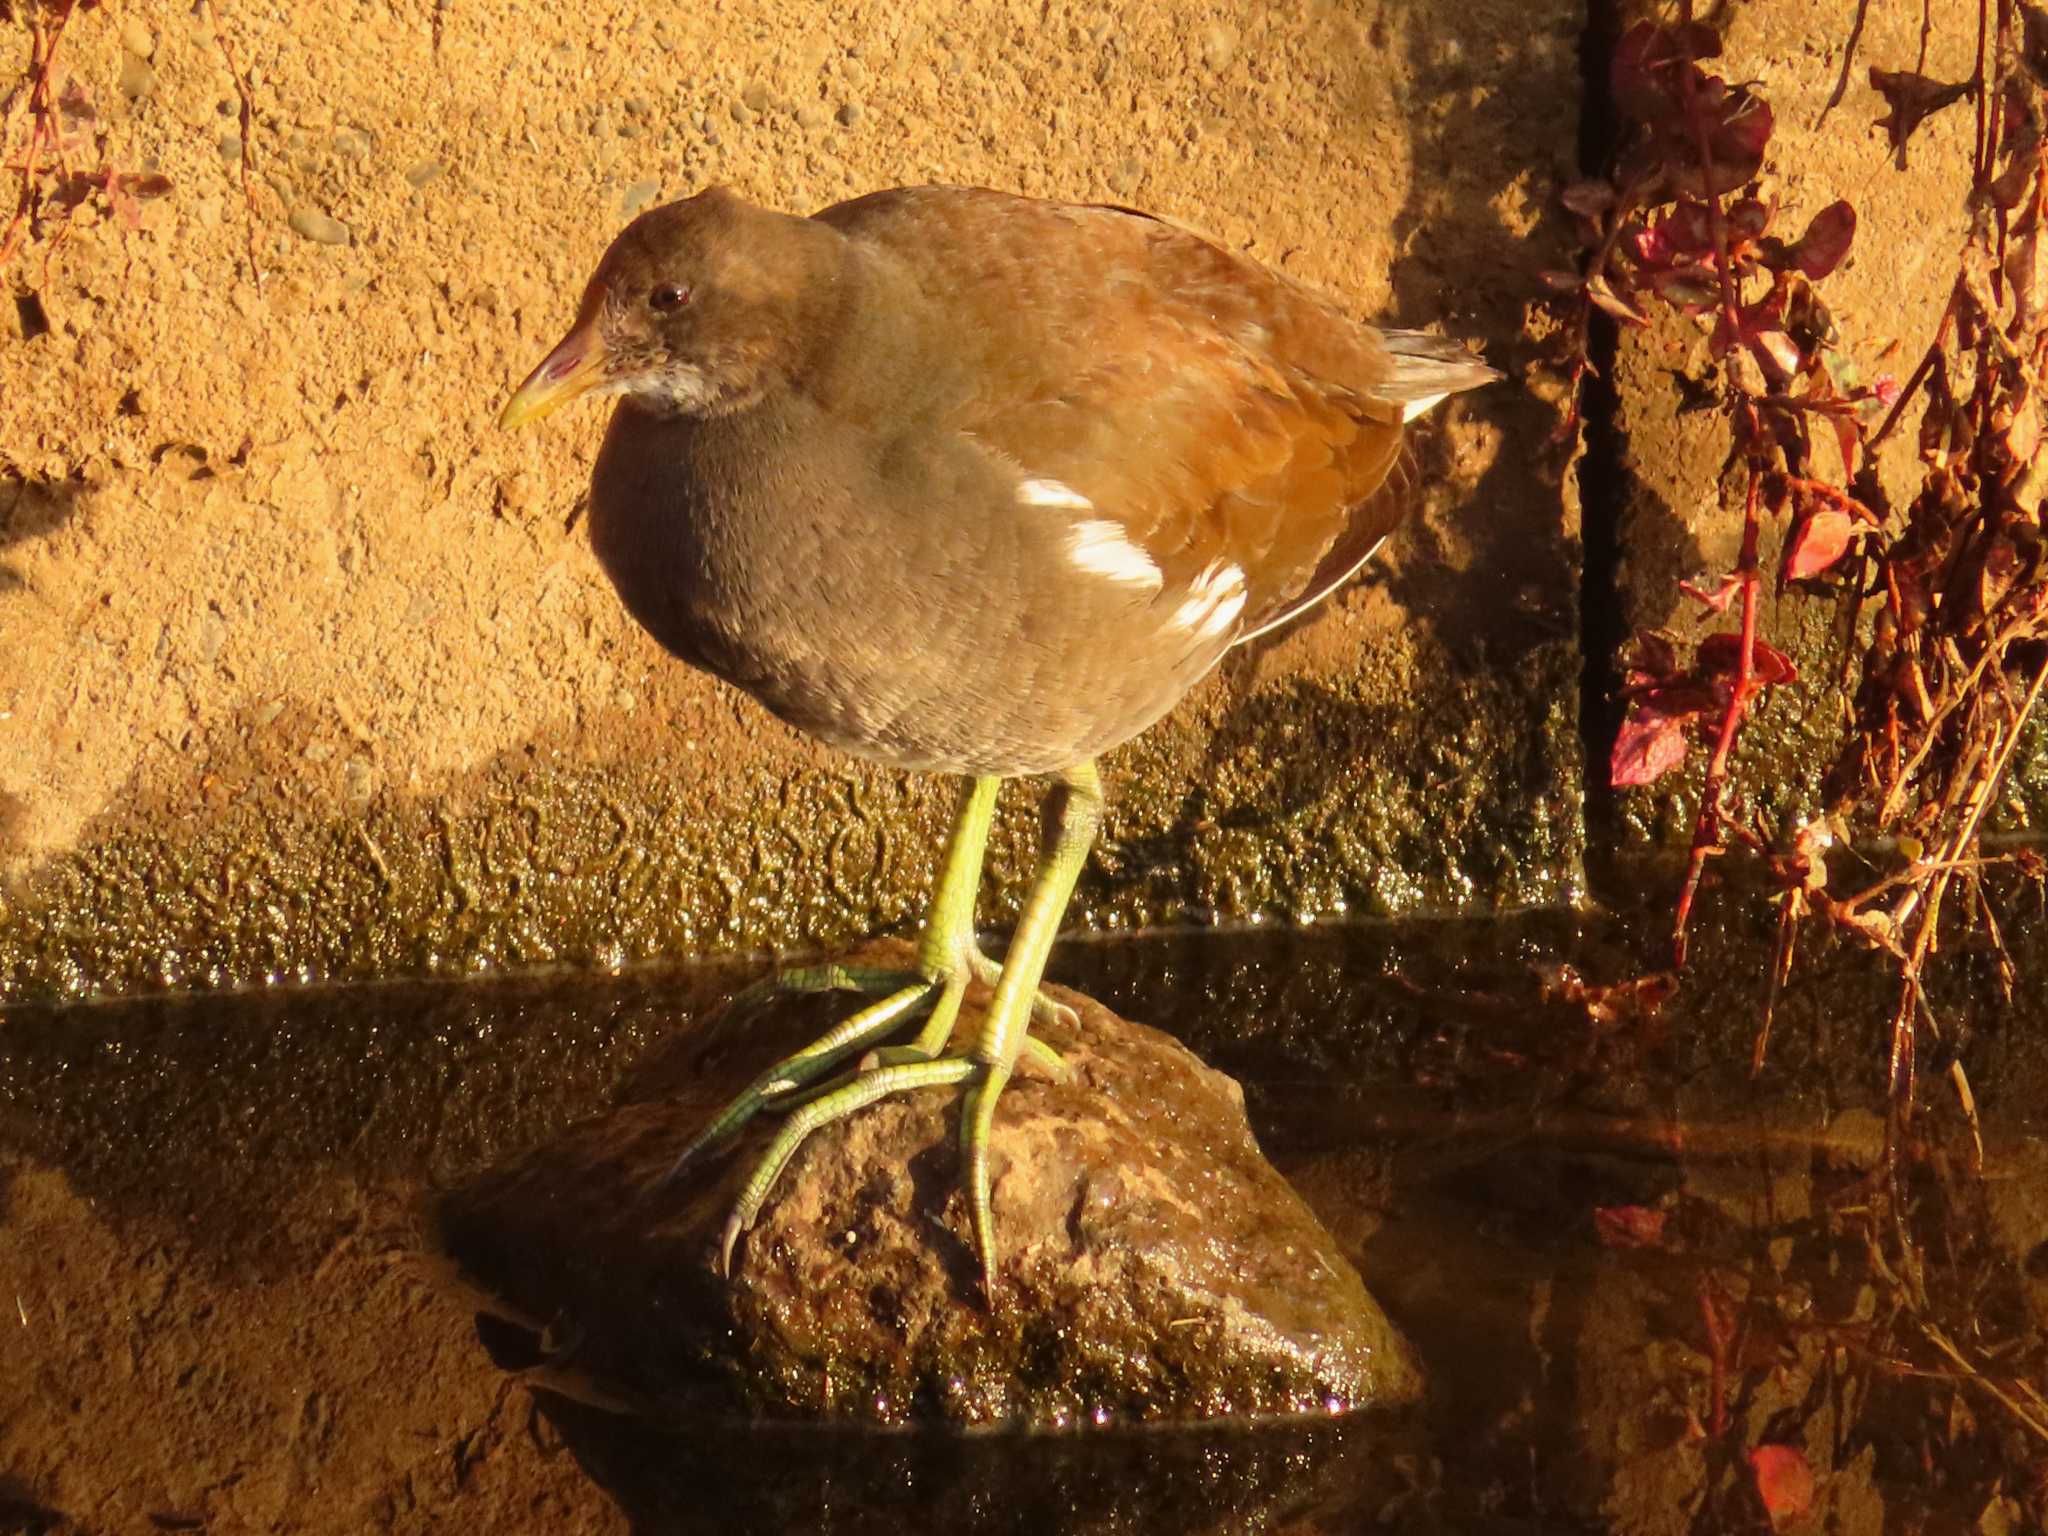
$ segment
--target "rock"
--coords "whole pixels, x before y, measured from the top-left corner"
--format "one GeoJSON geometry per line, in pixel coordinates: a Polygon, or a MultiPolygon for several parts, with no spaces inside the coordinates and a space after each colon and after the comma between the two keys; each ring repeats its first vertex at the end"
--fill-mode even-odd
{"type": "Polygon", "coordinates": [[[405,179],[413,188],[420,188],[437,179],[444,173],[445,167],[439,160],[425,159],[416,162],[405,171],[405,179]]]}
{"type": "Polygon", "coordinates": [[[856,126],[863,118],[863,107],[859,102],[847,101],[838,108],[836,118],[839,124],[846,127],[856,126]]]}
{"type": "Polygon", "coordinates": [[[1204,29],[1200,37],[1200,50],[1204,65],[1212,72],[1219,73],[1226,69],[1235,57],[1238,41],[1236,33],[1224,24],[1214,23],[1204,29]]]}
{"type": "Polygon", "coordinates": [[[368,805],[374,794],[376,785],[376,772],[370,763],[359,757],[351,757],[343,764],[343,792],[345,801],[351,806],[358,809],[368,805]]]}
{"type": "Polygon", "coordinates": [[[152,58],[156,48],[156,39],[150,28],[139,19],[131,16],[123,21],[120,30],[120,40],[124,50],[135,57],[146,60],[152,58]]]}
{"type": "Polygon", "coordinates": [[[288,221],[292,230],[305,238],[321,244],[336,245],[349,245],[354,235],[348,225],[322,212],[303,208],[292,211],[288,221]]]}
{"type": "MultiPolygon", "coordinates": [[[[994,1205],[1001,1249],[996,1309],[984,1307],[957,1173],[958,1094],[938,1090],[885,1101],[820,1132],[794,1158],[738,1251],[730,1284],[713,1270],[725,1216],[775,1125],[763,1114],[730,1151],[664,1193],[653,1186],[697,1128],[753,1073],[814,1037],[851,1006],[848,999],[790,1001],[744,1019],[726,1011],[694,1028],[630,1087],[623,1106],[446,1198],[437,1214],[441,1244],[493,1312],[546,1323],[595,1391],[661,1419],[736,1408],[775,1416],[1048,1428],[1080,1424],[1202,1420],[1406,1405],[1421,1392],[1413,1357],[1333,1241],[1255,1147],[1237,1085],[1160,1032],[1124,1021],[1078,994],[1061,993],[1080,1013],[1077,1029],[1046,1031],[1070,1066],[1065,1082],[1021,1072],[1004,1094],[996,1119],[994,1205]]],[[[974,989],[960,1027],[971,1031],[987,995],[974,989]]],[[[878,964],[908,963],[901,945],[865,957],[878,964]]]]}
{"type": "Polygon", "coordinates": [[[137,101],[153,95],[157,89],[158,79],[156,71],[146,58],[124,50],[118,74],[118,86],[125,97],[132,101],[137,101]]]}
{"type": "Polygon", "coordinates": [[[659,180],[640,180],[627,187],[621,195],[621,216],[630,219],[656,198],[662,188],[659,180]]]}

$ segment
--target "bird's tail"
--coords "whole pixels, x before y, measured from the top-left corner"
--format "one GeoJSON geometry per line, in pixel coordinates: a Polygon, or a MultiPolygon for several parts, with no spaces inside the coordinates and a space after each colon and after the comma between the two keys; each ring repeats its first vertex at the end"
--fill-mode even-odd
{"type": "Polygon", "coordinates": [[[1387,379],[1372,392],[1379,398],[1393,404],[1425,408],[1446,396],[1488,384],[1503,376],[1457,340],[1426,332],[1396,329],[1379,332],[1392,365],[1387,379]]]}

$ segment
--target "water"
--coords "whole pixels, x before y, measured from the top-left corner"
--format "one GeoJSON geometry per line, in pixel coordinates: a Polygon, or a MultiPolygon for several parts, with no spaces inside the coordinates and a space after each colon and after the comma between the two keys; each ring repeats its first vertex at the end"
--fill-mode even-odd
{"type": "Polygon", "coordinates": [[[1428,1364],[1435,1392],[1421,1417],[1023,1440],[857,1435],[804,1426],[633,1424],[589,1405],[602,1383],[512,1380],[495,1363],[526,1365],[518,1330],[479,1321],[425,1251],[422,1199],[602,1108],[638,1057],[752,974],[736,967],[153,1000],[5,1014],[0,1023],[0,1323],[0,1529],[529,1530],[971,1532],[1701,1531],[1769,1528],[1762,1490],[1788,1500],[1784,1451],[1815,1476],[1814,1517],[1845,1529],[2040,1529],[2048,1483],[2048,1195],[2039,994],[2004,1000],[1981,959],[1962,956],[1938,1005],[1950,1042],[1931,1062],[1930,1105],[1895,1183],[1876,1159],[1888,982],[1864,956],[1824,948],[1783,1000],[1767,1076],[1747,1075],[1764,959],[1755,931],[1709,931],[1697,980],[1661,1014],[1575,992],[1561,964],[1596,983],[1639,973],[1656,946],[1631,924],[1550,914],[1493,922],[1073,942],[1058,951],[1055,973],[1129,1015],[1168,1027],[1243,1081],[1261,1142],[1342,1242],[1428,1364]]]}

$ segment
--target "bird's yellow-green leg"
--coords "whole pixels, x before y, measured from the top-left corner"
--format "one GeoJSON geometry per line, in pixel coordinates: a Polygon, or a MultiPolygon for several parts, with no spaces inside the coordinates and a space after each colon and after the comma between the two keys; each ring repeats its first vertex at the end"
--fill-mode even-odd
{"type": "MultiPolygon", "coordinates": [[[[927,1012],[931,1017],[913,1045],[887,1054],[898,1059],[928,1060],[936,1056],[950,1035],[970,976],[985,979],[998,968],[980,954],[975,942],[974,915],[982,863],[1000,780],[989,776],[971,781],[962,799],[921,939],[915,971],[833,964],[783,970],[741,993],[732,1006],[741,1012],[779,994],[848,990],[878,997],[816,1041],[764,1071],[685,1147],[662,1182],[671,1181],[708,1150],[727,1140],[760,1110],[803,1103],[799,1090],[822,1079],[875,1040],[927,1012]]],[[[1064,1012],[1061,1006],[1042,999],[1043,1010],[1064,1012]]],[[[1054,1068],[1058,1057],[1043,1049],[1054,1068]]]]}
{"type": "Polygon", "coordinates": [[[983,1271],[985,1294],[993,1305],[996,1252],[991,1190],[990,1147],[995,1105],[1029,1039],[1031,1007],[1062,918],[1102,820],[1103,799],[1099,777],[1092,763],[1084,763],[1063,774],[1061,797],[1036,879],[1004,961],[1002,972],[971,1056],[984,1070],[971,1081],[963,1111],[961,1132],[975,1242],[983,1271]]]}
{"type": "Polygon", "coordinates": [[[972,949],[975,900],[999,779],[973,779],[962,799],[921,939],[916,972],[832,964],[781,971],[741,993],[734,1003],[736,1010],[752,1007],[776,995],[844,989],[880,995],[877,1001],[859,1010],[816,1041],[765,1070],[684,1148],[663,1182],[674,1179],[706,1151],[729,1138],[759,1111],[817,1080],[877,1038],[928,1010],[939,1016],[957,1015],[959,994],[964,992],[968,971],[961,958],[962,949],[972,949]]]}
{"type": "MultiPolygon", "coordinates": [[[[994,987],[1003,968],[980,951],[974,934],[975,901],[1000,778],[970,779],[946,849],[945,861],[921,935],[915,969],[847,965],[839,962],[780,969],[739,993],[730,1007],[736,1012],[747,1012],[781,996],[847,990],[877,998],[884,1006],[905,991],[925,992],[940,988],[956,974],[994,987]]],[[[892,1049],[885,1054],[930,1059],[947,1040],[952,1024],[942,995],[933,1008],[933,1016],[915,1046],[892,1049]]],[[[1040,992],[1033,999],[1033,1015],[1041,1021],[1072,1025],[1072,1011],[1040,992]]],[[[775,1079],[774,1068],[762,1080],[775,1079]]]]}
{"type": "MultiPolygon", "coordinates": [[[[987,1146],[996,1100],[1026,1049],[1047,1058],[1057,1070],[1059,1057],[1028,1035],[1040,979],[1060,921],[1101,820],[1102,796],[1094,767],[1086,763],[1064,775],[1055,826],[973,1050],[966,1056],[876,1062],[813,1098],[791,1116],[750,1175],[725,1228],[721,1264],[728,1267],[737,1239],[752,1226],[777,1178],[803,1141],[814,1131],[893,1093],[969,1082],[962,1135],[977,1250],[982,1260],[986,1290],[992,1302],[995,1255],[987,1146]]],[[[937,1050],[944,1041],[921,1038],[916,1049],[937,1050]]]]}

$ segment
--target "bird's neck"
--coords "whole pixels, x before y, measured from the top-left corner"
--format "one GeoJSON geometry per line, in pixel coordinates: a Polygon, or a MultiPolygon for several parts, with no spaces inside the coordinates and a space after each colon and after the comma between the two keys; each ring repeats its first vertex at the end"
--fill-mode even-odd
{"type": "Polygon", "coordinates": [[[905,423],[927,416],[935,403],[958,393],[950,359],[959,354],[958,337],[949,348],[944,320],[900,261],[888,252],[816,225],[831,241],[817,251],[822,263],[807,293],[810,304],[805,333],[811,340],[793,385],[827,411],[848,421],[897,420],[905,423]]]}

